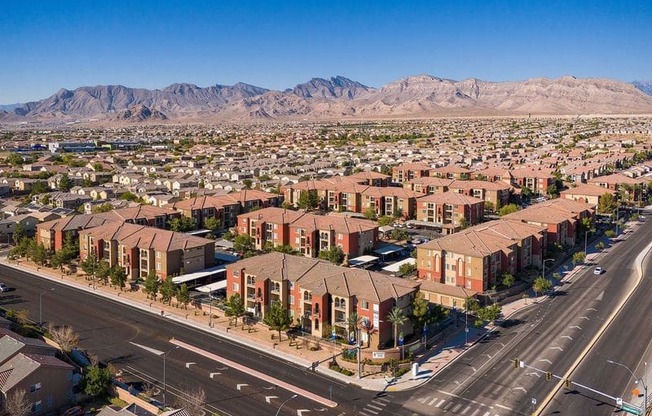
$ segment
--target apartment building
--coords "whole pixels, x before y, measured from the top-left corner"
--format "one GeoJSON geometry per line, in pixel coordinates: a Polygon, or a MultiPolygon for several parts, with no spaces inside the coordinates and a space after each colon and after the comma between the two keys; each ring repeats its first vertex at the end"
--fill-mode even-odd
{"type": "Polygon", "coordinates": [[[378,240],[378,225],[373,221],[333,215],[325,216],[270,207],[238,216],[238,233],[250,235],[253,239],[257,249],[262,250],[268,244],[275,246],[288,246],[308,257],[317,257],[320,251],[327,251],[334,247],[340,247],[345,255],[349,258],[358,256],[374,248],[378,240]]]}
{"type": "Polygon", "coordinates": [[[444,234],[450,234],[458,231],[462,228],[482,222],[484,214],[484,200],[464,195],[460,193],[451,191],[442,193],[423,196],[417,199],[417,207],[416,220],[431,223],[440,226],[444,234]]]}
{"type": "MultiPolygon", "coordinates": [[[[358,269],[344,268],[322,261],[273,252],[265,255],[248,258],[227,266],[227,296],[237,293],[244,299],[247,310],[263,318],[274,302],[281,302],[288,311],[294,322],[299,322],[305,331],[316,337],[330,337],[333,330],[348,339],[347,319],[354,312],[369,324],[370,332],[362,331],[362,341],[370,344],[371,348],[378,349],[388,344],[392,338],[392,325],[386,318],[392,308],[396,306],[409,315],[411,302],[419,288],[419,283],[411,280],[389,277],[379,273],[358,269]]],[[[411,325],[407,322],[401,329],[406,336],[413,332],[411,325]]]]}
{"type": "Polygon", "coordinates": [[[431,172],[432,168],[428,165],[424,163],[418,163],[406,163],[396,166],[392,167],[392,182],[401,184],[418,178],[431,176],[431,172]]]}
{"type": "Polygon", "coordinates": [[[528,266],[539,266],[544,256],[547,236],[545,228],[540,226],[503,220],[503,219],[484,223],[418,246],[417,251],[417,266],[419,278],[444,285],[448,285],[442,293],[449,297],[439,301],[445,306],[453,307],[453,298],[450,287],[458,287],[478,293],[484,292],[497,283],[500,276],[505,273],[515,274],[528,266]]]}
{"type": "Polygon", "coordinates": [[[91,254],[108,262],[110,266],[118,265],[124,268],[129,279],[145,278],[152,271],[162,280],[170,276],[200,271],[215,265],[215,244],[213,240],[191,236],[181,233],[133,224],[113,222],[79,231],[79,237],[80,257],[82,261],[91,254]]]}

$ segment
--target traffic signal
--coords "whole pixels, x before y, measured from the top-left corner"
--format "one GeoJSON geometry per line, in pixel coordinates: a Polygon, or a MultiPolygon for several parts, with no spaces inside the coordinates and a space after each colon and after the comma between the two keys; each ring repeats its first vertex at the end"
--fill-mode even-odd
{"type": "Polygon", "coordinates": [[[548,372],[546,372],[545,376],[545,380],[547,381],[551,381],[552,379],[552,374],[549,370],[548,372]]]}
{"type": "Polygon", "coordinates": [[[564,383],[566,388],[571,388],[572,383],[570,379],[565,379],[565,382],[564,383]]]}
{"type": "Polygon", "coordinates": [[[519,368],[520,364],[519,365],[519,360],[518,358],[514,358],[513,361],[513,367],[515,368],[519,368]]]}

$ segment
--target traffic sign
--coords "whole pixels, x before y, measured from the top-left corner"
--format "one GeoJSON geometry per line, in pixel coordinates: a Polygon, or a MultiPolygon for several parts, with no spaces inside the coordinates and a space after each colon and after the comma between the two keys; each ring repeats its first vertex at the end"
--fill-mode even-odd
{"type": "Polygon", "coordinates": [[[640,409],[630,406],[626,404],[623,404],[621,408],[622,411],[635,415],[640,415],[642,414],[640,409]]]}

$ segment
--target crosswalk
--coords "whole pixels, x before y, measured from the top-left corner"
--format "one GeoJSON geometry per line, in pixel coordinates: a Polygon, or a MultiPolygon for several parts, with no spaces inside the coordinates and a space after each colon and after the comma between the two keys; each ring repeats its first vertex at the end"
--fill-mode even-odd
{"type": "Polygon", "coordinates": [[[369,403],[360,411],[359,410],[359,415],[366,416],[375,416],[384,410],[386,406],[390,403],[390,399],[385,395],[380,395],[375,398],[369,403]]]}
{"type": "Polygon", "coordinates": [[[489,408],[485,405],[466,402],[460,402],[454,399],[438,397],[436,396],[425,396],[417,399],[416,401],[431,409],[438,409],[445,413],[450,413],[463,416],[500,416],[500,414],[495,412],[495,410],[489,408]]]}

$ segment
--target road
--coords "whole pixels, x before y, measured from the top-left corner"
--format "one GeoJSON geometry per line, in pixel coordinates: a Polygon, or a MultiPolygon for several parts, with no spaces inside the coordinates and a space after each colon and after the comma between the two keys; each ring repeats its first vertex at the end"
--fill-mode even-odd
{"type": "MultiPolygon", "coordinates": [[[[553,296],[512,317],[512,326],[495,331],[490,337],[475,345],[459,359],[440,372],[434,380],[412,392],[397,393],[397,400],[404,402],[404,409],[417,414],[462,414],[466,416],[529,415],[556,385],[534,370],[513,369],[513,358],[518,358],[532,366],[563,376],[617,306],[637,283],[633,260],[649,242],[652,223],[644,223],[637,232],[628,235],[627,240],[615,244],[598,258],[597,263],[607,271],[599,276],[594,275],[590,266],[582,274],[576,275],[553,296]]],[[[635,312],[629,312],[621,323],[611,326],[618,329],[606,333],[603,342],[610,357],[622,357],[632,354],[627,362],[635,364],[647,347],[650,337],[649,318],[639,312],[642,317],[635,320],[641,333],[628,335],[628,328],[633,328],[631,316],[635,312]]],[[[584,363],[586,375],[579,370],[571,377],[593,382],[594,375],[600,374],[605,377],[605,383],[611,382],[623,386],[627,385],[627,374],[609,375],[625,372],[624,368],[605,368],[605,359],[600,359],[597,365],[593,359],[584,363]]],[[[549,413],[574,415],[591,414],[608,414],[615,409],[606,405],[598,406],[601,411],[587,411],[590,401],[573,395],[577,403],[571,412],[566,411],[567,402],[557,398],[559,405],[549,413]]],[[[637,293],[633,305],[649,305],[650,291],[647,287],[648,276],[637,293]]]]}
{"type": "Polygon", "coordinates": [[[207,400],[206,411],[227,415],[245,415],[274,414],[285,400],[292,397],[294,393],[227,366],[181,348],[177,349],[168,341],[173,337],[301,388],[337,402],[337,407],[329,408],[299,395],[283,405],[280,415],[352,415],[368,406],[380,406],[389,411],[398,405],[391,403],[389,398],[342,383],[275,357],[196,329],[178,324],[166,318],[146,313],[131,307],[0,264],[0,279],[14,290],[0,294],[0,306],[17,310],[27,309],[32,320],[37,321],[40,313],[39,299],[42,303],[43,322],[58,325],[72,325],[80,336],[80,346],[121,371],[125,380],[141,378],[159,389],[158,399],[162,401],[164,364],[163,355],[157,355],[156,351],[165,353],[166,403],[175,403],[176,397],[199,387],[205,390],[207,400]]]}

